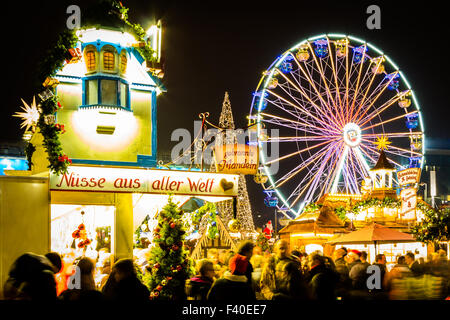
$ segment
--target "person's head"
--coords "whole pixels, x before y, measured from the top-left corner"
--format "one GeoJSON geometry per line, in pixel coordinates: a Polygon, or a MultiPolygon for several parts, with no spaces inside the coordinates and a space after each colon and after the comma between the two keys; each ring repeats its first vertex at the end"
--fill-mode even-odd
{"type": "Polygon", "coordinates": [[[82,274],[80,275],[90,275],[94,273],[95,267],[93,260],[87,257],[83,257],[78,261],[77,266],[82,274]]]}
{"type": "Polygon", "coordinates": [[[416,260],[415,259],[414,253],[410,252],[407,252],[405,256],[405,260],[406,264],[410,265],[412,263],[416,260]]]}
{"type": "Polygon", "coordinates": [[[214,263],[210,260],[206,259],[201,259],[197,264],[197,268],[198,274],[199,274],[203,277],[210,278],[208,279],[213,279],[215,275],[214,263]]]}
{"type": "Polygon", "coordinates": [[[95,288],[94,273],[95,267],[95,263],[91,258],[85,257],[81,257],[78,261],[76,265],[76,272],[80,274],[81,289],[84,290],[94,290],[95,288]]]}
{"type": "Polygon", "coordinates": [[[405,256],[398,256],[397,260],[397,264],[400,265],[405,265],[406,263],[406,261],[405,256]]]}
{"type": "Polygon", "coordinates": [[[278,240],[276,244],[275,245],[275,252],[278,257],[279,258],[283,258],[287,257],[289,253],[288,250],[288,244],[286,240],[278,240]]]}
{"type": "Polygon", "coordinates": [[[318,265],[325,265],[325,261],[326,262],[323,256],[319,253],[316,252],[309,255],[308,259],[309,267],[312,268],[318,265]]]}
{"type": "Polygon", "coordinates": [[[124,279],[130,278],[132,277],[136,277],[136,269],[132,259],[119,259],[113,266],[112,271],[112,275],[114,275],[114,279],[118,282],[124,279]]]}
{"type": "Polygon", "coordinates": [[[377,254],[375,258],[376,263],[379,264],[386,264],[386,256],[383,254],[377,254]]]}
{"type": "Polygon", "coordinates": [[[351,263],[360,259],[361,254],[362,253],[357,250],[348,250],[347,255],[347,262],[350,263],[351,263]]]}
{"type": "Polygon", "coordinates": [[[253,254],[253,250],[255,246],[255,245],[252,241],[248,241],[248,240],[246,241],[242,241],[244,242],[240,243],[237,253],[241,255],[246,256],[249,261],[253,254]]]}
{"type": "Polygon", "coordinates": [[[300,251],[296,250],[293,250],[291,253],[291,255],[296,256],[294,257],[300,258],[302,257],[302,253],[301,255],[300,251]]]}
{"type": "Polygon", "coordinates": [[[262,255],[262,249],[261,247],[256,245],[253,249],[253,255],[262,255]]]}
{"type": "Polygon", "coordinates": [[[215,262],[216,261],[218,260],[218,249],[214,248],[210,248],[212,249],[208,249],[207,254],[207,258],[215,262]]]}
{"type": "Polygon", "coordinates": [[[110,259],[105,259],[102,264],[101,271],[102,274],[109,274],[111,271],[111,264],[110,259]]]}
{"type": "Polygon", "coordinates": [[[333,252],[333,259],[335,260],[345,257],[347,255],[347,251],[346,248],[343,247],[338,249],[333,252]]]}
{"type": "Polygon", "coordinates": [[[362,251],[360,257],[360,258],[362,262],[366,262],[367,261],[367,257],[368,255],[366,251],[362,251]]]}
{"type": "Polygon", "coordinates": [[[245,275],[249,263],[246,257],[242,255],[238,254],[237,254],[231,258],[229,262],[229,266],[230,272],[234,275],[245,275]]]}
{"type": "Polygon", "coordinates": [[[54,271],[55,273],[59,273],[62,269],[63,265],[61,257],[58,253],[54,252],[50,252],[46,254],[45,253],[45,257],[51,262],[54,267],[54,271]]]}

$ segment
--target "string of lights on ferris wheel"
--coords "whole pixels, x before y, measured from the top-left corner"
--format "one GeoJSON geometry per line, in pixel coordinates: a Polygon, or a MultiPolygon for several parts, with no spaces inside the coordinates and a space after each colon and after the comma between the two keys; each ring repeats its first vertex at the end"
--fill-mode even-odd
{"type": "Polygon", "coordinates": [[[374,141],[381,138],[393,141],[385,151],[391,163],[398,169],[423,166],[424,142],[424,128],[419,104],[405,76],[391,59],[375,46],[357,38],[340,34],[323,34],[302,41],[280,55],[263,74],[254,93],[248,124],[256,124],[262,175],[269,177],[262,184],[267,194],[271,196],[274,191],[281,202],[280,209],[289,211],[295,218],[308,203],[315,202],[326,193],[348,193],[359,194],[361,181],[370,176],[370,169],[376,162],[379,154],[374,141]],[[280,155],[274,159],[265,158],[264,147],[275,143],[279,144],[280,155]],[[270,136],[270,129],[278,129],[284,133],[280,136],[270,136]],[[270,173],[270,166],[278,163],[279,170],[275,173],[270,173]],[[406,121],[406,130],[401,130],[406,121]]]}

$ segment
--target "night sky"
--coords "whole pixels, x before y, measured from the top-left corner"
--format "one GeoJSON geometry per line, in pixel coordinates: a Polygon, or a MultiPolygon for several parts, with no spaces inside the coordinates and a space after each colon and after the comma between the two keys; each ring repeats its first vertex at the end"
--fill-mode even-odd
{"type": "MultiPolygon", "coordinates": [[[[198,113],[208,111],[211,115],[210,120],[217,124],[225,91],[229,92],[236,125],[240,127],[246,126],[246,117],[249,111],[253,92],[264,70],[283,52],[306,38],[325,33],[344,33],[363,39],[381,49],[397,64],[407,77],[421,106],[426,137],[450,139],[450,133],[447,116],[450,68],[448,62],[448,15],[439,2],[425,8],[424,2],[399,1],[380,2],[351,1],[225,1],[122,1],[129,9],[129,21],[141,23],[145,29],[158,19],[163,20],[163,49],[166,62],[164,84],[168,92],[158,97],[158,150],[167,153],[176,142],[170,143],[170,134],[177,128],[186,128],[193,132],[193,121],[198,119],[198,113]],[[381,7],[381,30],[369,30],[366,26],[366,7],[375,3],[381,7]]],[[[23,132],[20,128],[20,120],[11,116],[21,105],[20,97],[29,103],[36,92],[32,91],[35,72],[39,62],[64,28],[67,17],[66,11],[67,5],[76,4],[81,7],[81,19],[90,1],[71,1],[21,2],[10,2],[2,20],[3,40],[3,67],[6,84],[3,88],[4,101],[1,108],[0,141],[5,142],[19,141],[23,132]]],[[[257,227],[273,218],[273,210],[264,206],[262,189],[248,176],[248,187],[257,227]]]]}

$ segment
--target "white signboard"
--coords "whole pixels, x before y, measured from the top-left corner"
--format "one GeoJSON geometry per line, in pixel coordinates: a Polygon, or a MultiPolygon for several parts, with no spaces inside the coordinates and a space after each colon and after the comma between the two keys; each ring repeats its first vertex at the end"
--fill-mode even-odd
{"type": "Polygon", "coordinates": [[[400,214],[403,216],[410,212],[415,210],[416,209],[417,201],[417,190],[414,188],[407,188],[409,189],[404,189],[400,192],[401,202],[401,207],[400,214]]]}
{"type": "Polygon", "coordinates": [[[397,176],[399,185],[401,186],[418,183],[420,178],[420,168],[410,168],[397,172],[397,176]]]}
{"type": "Polygon", "coordinates": [[[216,166],[217,172],[223,173],[242,174],[248,174],[253,175],[257,173],[258,168],[259,154],[257,146],[251,146],[243,144],[235,144],[233,145],[229,145],[219,146],[215,147],[215,156],[216,166]]]}
{"type": "Polygon", "coordinates": [[[66,174],[62,175],[56,175],[52,173],[50,177],[50,190],[82,191],[123,192],[141,193],[199,195],[208,196],[236,196],[238,192],[238,175],[210,173],[149,169],[108,168],[96,167],[83,167],[71,166],[66,174]]]}

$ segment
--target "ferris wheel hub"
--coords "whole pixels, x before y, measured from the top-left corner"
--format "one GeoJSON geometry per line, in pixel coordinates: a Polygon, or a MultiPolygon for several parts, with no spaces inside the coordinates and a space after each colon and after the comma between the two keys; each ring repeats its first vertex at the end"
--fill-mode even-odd
{"type": "Polygon", "coordinates": [[[359,145],[361,141],[361,130],[359,126],[357,124],[350,122],[345,125],[343,129],[343,138],[346,145],[350,147],[355,147],[359,145]]]}

